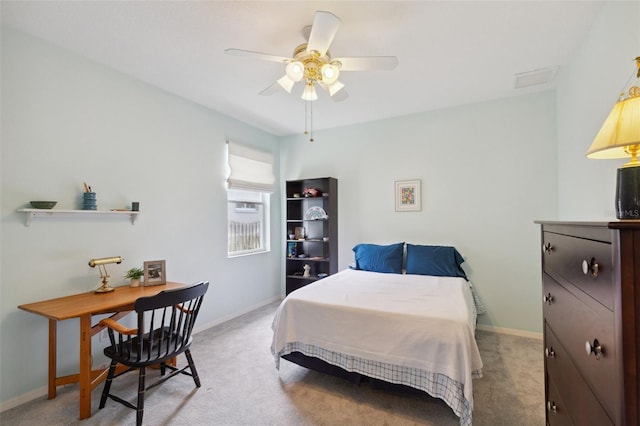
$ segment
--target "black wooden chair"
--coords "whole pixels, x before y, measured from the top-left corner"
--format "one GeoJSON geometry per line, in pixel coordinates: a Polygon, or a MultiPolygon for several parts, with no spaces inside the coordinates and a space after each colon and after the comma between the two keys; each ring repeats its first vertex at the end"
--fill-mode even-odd
{"type": "Polygon", "coordinates": [[[156,295],[137,299],[133,307],[137,315],[137,328],[127,328],[111,318],[104,319],[99,323],[107,327],[111,345],[104,349],[104,354],[111,359],[110,367],[101,398],[99,409],[104,408],[107,397],[137,411],[136,424],[140,426],[143,420],[145,391],[178,374],[184,374],[192,377],[197,387],[201,385],[189,348],[192,342],[191,334],[204,296],[209,286],[209,282],[201,282],[191,287],[162,291],[156,295]],[[135,369],[139,370],[137,405],[109,393],[113,379],[135,369]],[[161,376],[156,382],[145,388],[145,368],[159,364],[161,376]],[[184,351],[188,364],[182,368],[171,365],[170,361],[184,351]],[[170,369],[172,373],[165,375],[166,369],[170,369]],[[119,363],[126,367],[117,368],[119,363]]]}

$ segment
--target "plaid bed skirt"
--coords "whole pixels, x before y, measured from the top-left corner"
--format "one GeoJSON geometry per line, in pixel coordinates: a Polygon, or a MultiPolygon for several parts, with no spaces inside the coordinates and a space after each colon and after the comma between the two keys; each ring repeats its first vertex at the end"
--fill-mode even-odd
{"type": "MultiPolygon", "coordinates": [[[[368,360],[331,351],[311,345],[298,342],[288,342],[280,352],[274,355],[277,369],[279,369],[280,357],[295,352],[299,352],[305,355],[318,358],[330,364],[340,367],[349,372],[354,372],[391,383],[406,385],[426,392],[433,397],[442,399],[460,419],[460,426],[471,426],[473,405],[464,396],[462,384],[442,374],[423,370],[368,360]]],[[[482,378],[482,371],[473,371],[472,378],[482,378]]]]}

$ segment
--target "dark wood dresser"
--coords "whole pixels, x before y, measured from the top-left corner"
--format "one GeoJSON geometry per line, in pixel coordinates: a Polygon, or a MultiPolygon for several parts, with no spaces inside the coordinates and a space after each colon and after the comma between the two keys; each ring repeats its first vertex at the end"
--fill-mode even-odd
{"type": "Polygon", "coordinates": [[[546,417],[548,425],[621,425],[636,426],[640,424],[639,410],[640,400],[640,221],[610,222],[556,222],[540,221],[542,236],[542,279],[544,332],[546,417]]]}

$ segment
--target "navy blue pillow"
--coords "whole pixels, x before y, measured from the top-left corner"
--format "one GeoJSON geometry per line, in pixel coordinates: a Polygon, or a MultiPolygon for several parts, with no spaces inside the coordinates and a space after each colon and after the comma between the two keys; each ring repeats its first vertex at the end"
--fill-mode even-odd
{"type": "Polygon", "coordinates": [[[413,274],[437,276],[442,276],[461,277],[468,281],[465,273],[460,265],[464,262],[464,258],[460,254],[454,247],[444,246],[431,246],[407,244],[406,274],[413,274]]]}
{"type": "Polygon", "coordinates": [[[353,249],[355,254],[356,268],[361,270],[385,273],[393,273],[402,274],[404,242],[385,246],[372,244],[358,244],[353,249]]]}

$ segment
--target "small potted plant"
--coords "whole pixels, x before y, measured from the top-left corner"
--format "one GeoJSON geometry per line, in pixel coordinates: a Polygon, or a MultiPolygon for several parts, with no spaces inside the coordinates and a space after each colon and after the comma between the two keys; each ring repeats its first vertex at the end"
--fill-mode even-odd
{"type": "Polygon", "coordinates": [[[130,279],[130,286],[133,287],[138,287],[140,284],[140,278],[144,276],[144,272],[143,269],[134,267],[128,270],[124,277],[130,279]]]}

